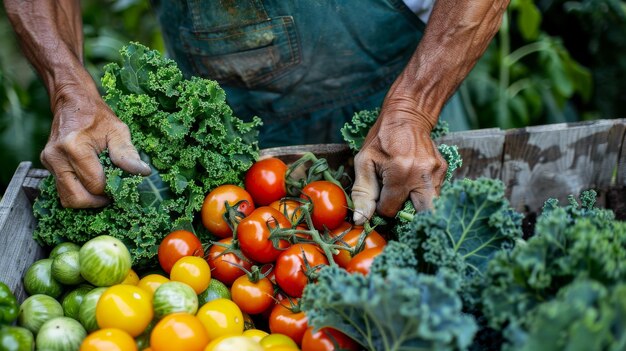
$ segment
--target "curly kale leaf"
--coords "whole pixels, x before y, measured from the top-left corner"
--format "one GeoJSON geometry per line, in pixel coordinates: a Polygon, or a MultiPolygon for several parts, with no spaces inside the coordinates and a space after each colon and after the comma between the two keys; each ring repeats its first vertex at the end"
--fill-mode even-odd
{"type": "Polygon", "coordinates": [[[54,179],[51,175],[43,180],[40,186],[40,194],[33,206],[34,214],[39,221],[33,237],[41,244],[51,246],[65,241],[69,241],[81,244],[93,237],[105,234],[113,236],[121,240],[131,252],[134,266],[149,266],[157,251],[158,245],[164,236],[171,231],[174,221],[181,221],[191,222],[193,218],[182,215],[186,204],[179,199],[169,199],[170,189],[159,181],[158,174],[154,172],[150,177],[128,175],[112,165],[109,158],[102,158],[105,167],[106,191],[112,199],[112,203],[103,209],[74,209],[61,207],[54,179]]]}
{"type": "Polygon", "coordinates": [[[442,144],[437,147],[439,152],[446,162],[448,166],[444,179],[444,184],[451,182],[455,171],[462,166],[462,159],[457,146],[451,146],[444,144],[442,144]]]}
{"type": "Polygon", "coordinates": [[[415,269],[391,267],[385,270],[385,274],[371,273],[366,277],[359,274],[350,274],[338,267],[325,267],[320,270],[318,280],[315,284],[309,284],[305,289],[301,305],[307,316],[310,324],[316,328],[331,327],[339,330],[360,343],[366,350],[377,351],[403,350],[408,351],[431,350],[448,350],[467,349],[476,331],[476,325],[472,317],[462,313],[462,303],[456,292],[454,281],[443,272],[436,276],[418,274],[415,269]]]}
{"type": "Polygon", "coordinates": [[[405,225],[398,230],[399,241],[404,242],[416,249],[416,256],[421,263],[421,271],[426,272],[433,272],[441,268],[447,268],[459,274],[464,282],[463,297],[468,303],[477,300],[474,290],[482,286],[484,275],[488,264],[498,252],[512,247],[515,240],[521,237],[521,215],[513,210],[504,196],[504,186],[500,181],[485,178],[457,181],[442,189],[440,197],[435,199],[432,210],[416,213],[410,226],[405,225]]]}
{"type": "Polygon", "coordinates": [[[357,153],[361,148],[367,134],[376,121],[380,112],[380,109],[375,109],[373,110],[365,110],[355,113],[351,121],[346,123],[341,129],[342,136],[350,148],[350,149],[357,153]]]}
{"type": "MultiPolygon", "coordinates": [[[[355,113],[351,121],[346,123],[341,129],[341,132],[345,142],[346,142],[352,151],[358,152],[361,148],[367,134],[376,121],[380,113],[380,109],[376,109],[372,110],[365,110],[355,113]]],[[[437,139],[446,135],[449,133],[449,124],[445,121],[439,120],[431,132],[431,139],[437,139]]]]}
{"type": "Polygon", "coordinates": [[[514,249],[510,252],[500,254],[490,264],[487,273],[487,284],[482,296],[484,311],[492,326],[497,327],[510,323],[524,324],[530,313],[538,306],[553,299],[564,286],[578,279],[592,279],[609,287],[626,279],[626,223],[611,220],[612,216],[608,211],[579,206],[573,202],[565,208],[556,207],[554,201],[549,201],[545,211],[538,219],[535,229],[535,235],[527,241],[519,241],[514,249]]]}
{"type": "Polygon", "coordinates": [[[562,288],[555,299],[540,305],[529,317],[525,326],[514,323],[505,330],[510,343],[503,348],[510,351],[537,351],[570,350],[600,351],[605,350],[623,350],[626,346],[626,285],[620,284],[609,290],[604,285],[591,280],[582,279],[562,288]]]}
{"type": "Polygon", "coordinates": [[[113,165],[108,157],[101,158],[105,168],[107,194],[112,198],[112,203],[103,209],[77,210],[61,208],[52,177],[42,183],[41,194],[33,207],[39,224],[33,235],[41,244],[53,245],[63,241],[72,241],[80,244],[100,234],[108,234],[122,239],[129,248],[135,265],[143,266],[151,264],[160,240],[173,229],[184,227],[189,228],[195,214],[200,208],[207,192],[224,183],[240,184],[244,173],[258,157],[257,133],[260,121],[257,117],[246,123],[234,116],[225,99],[225,93],[216,82],[198,78],[185,79],[175,62],[139,44],[131,43],[120,51],[120,62],[106,65],[102,83],[106,93],[103,98],[115,113],[129,128],[133,144],[140,150],[142,157],[152,168],[152,174],[145,178],[127,174],[113,165]]]}

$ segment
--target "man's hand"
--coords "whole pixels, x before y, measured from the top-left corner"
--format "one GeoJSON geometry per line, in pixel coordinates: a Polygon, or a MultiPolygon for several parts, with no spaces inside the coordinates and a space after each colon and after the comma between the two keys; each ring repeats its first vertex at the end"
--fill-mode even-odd
{"type": "Polygon", "coordinates": [[[95,84],[83,65],[83,45],[82,22],[79,0],[34,1],[4,0],[7,15],[19,39],[24,53],[43,80],[49,94],[54,118],[48,143],[41,154],[42,162],[55,176],[58,191],[63,207],[84,208],[104,206],[109,200],[104,194],[105,176],[97,155],[107,148],[113,164],[131,173],[149,175],[150,167],[140,160],[138,153],[131,143],[128,127],[120,121],[102,100],[95,84]]]}
{"type": "Polygon", "coordinates": [[[80,87],[66,86],[57,91],[52,103],[54,118],[48,143],[41,154],[41,162],[56,176],[56,184],[63,207],[82,208],[102,207],[110,201],[105,195],[105,174],[97,156],[107,147],[113,164],[131,173],[147,175],[151,173],[149,166],[139,158],[138,152],[131,143],[128,127],[120,121],[102,100],[97,93],[87,94],[84,86],[80,87]]]}
{"type": "Polygon", "coordinates": [[[430,208],[433,197],[439,193],[447,168],[447,164],[438,151],[430,136],[432,126],[426,116],[421,116],[410,98],[393,98],[386,101],[377,121],[368,134],[363,147],[355,158],[356,180],[351,193],[355,208],[354,219],[356,224],[361,224],[372,216],[375,208],[380,215],[392,217],[398,212],[406,199],[410,197],[417,210],[430,208]]]}
{"type": "Polygon", "coordinates": [[[435,124],[444,105],[484,52],[498,29],[509,0],[481,0],[471,1],[437,0],[423,37],[415,52],[402,73],[390,88],[377,121],[368,134],[361,152],[355,158],[356,179],[352,194],[355,207],[354,220],[358,224],[372,216],[378,199],[378,212],[383,215],[394,216],[409,195],[417,211],[431,206],[432,199],[439,191],[447,166],[430,139],[430,132],[435,124]],[[381,190],[378,177],[382,183],[381,190]]]}

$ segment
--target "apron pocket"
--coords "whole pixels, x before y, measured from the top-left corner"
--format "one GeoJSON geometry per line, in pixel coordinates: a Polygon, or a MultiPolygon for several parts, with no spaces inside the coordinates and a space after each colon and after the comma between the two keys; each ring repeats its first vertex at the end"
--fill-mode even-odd
{"type": "Polygon", "coordinates": [[[257,23],[208,31],[200,31],[181,28],[180,35],[184,50],[197,73],[207,78],[216,80],[222,84],[236,87],[253,88],[266,84],[287,72],[301,62],[301,56],[296,29],[291,15],[266,20],[257,23]]]}

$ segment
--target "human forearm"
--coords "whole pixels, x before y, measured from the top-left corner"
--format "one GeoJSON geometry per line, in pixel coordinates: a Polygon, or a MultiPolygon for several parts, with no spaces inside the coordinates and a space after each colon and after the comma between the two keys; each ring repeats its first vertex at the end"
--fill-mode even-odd
{"type": "Polygon", "coordinates": [[[82,64],[83,58],[83,50],[82,22],[80,10],[80,4],[78,0],[34,1],[5,0],[4,3],[7,14],[19,39],[23,52],[42,78],[48,90],[53,106],[60,90],[69,85],[78,85],[93,94],[98,94],[95,85],[82,64]]]}
{"type": "Polygon", "coordinates": [[[83,66],[82,40],[82,23],[79,0],[38,1],[32,0],[5,0],[4,4],[9,18],[17,34],[24,53],[43,79],[48,91],[54,116],[48,141],[41,154],[42,164],[55,175],[62,206],[80,208],[104,206],[109,200],[105,195],[105,174],[97,156],[106,148],[114,164],[131,173],[150,174],[150,167],[141,160],[137,151],[131,143],[128,127],[121,122],[101,98],[94,81],[83,66]]]}
{"type": "Polygon", "coordinates": [[[403,72],[392,86],[386,100],[386,104],[399,105],[419,112],[427,121],[430,128],[435,125],[442,107],[477,62],[498,30],[509,0],[475,0],[469,1],[437,0],[424,35],[416,51],[403,72]]]}

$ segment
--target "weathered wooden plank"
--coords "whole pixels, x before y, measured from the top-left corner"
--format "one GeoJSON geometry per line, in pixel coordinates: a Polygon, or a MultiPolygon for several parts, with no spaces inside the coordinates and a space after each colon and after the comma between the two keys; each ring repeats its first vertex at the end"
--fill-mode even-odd
{"type": "Polygon", "coordinates": [[[438,143],[442,143],[458,146],[463,162],[462,166],[455,173],[455,178],[460,179],[466,178],[475,179],[481,177],[486,177],[499,179],[501,175],[504,141],[505,139],[505,132],[497,128],[458,132],[452,133],[438,140],[438,143]]]}
{"type": "Polygon", "coordinates": [[[33,202],[39,193],[39,185],[42,180],[50,174],[47,170],[41,169],[31,168],[28,173],[22,185],[23,190],[30,201],[33,202]]]}
{"type": "Polygon", "coordinates": [[[538,211],[546,199],[552,197],[565,201],[568,194],[578,195],[582,190],[609,185],[617,163],[618,149],[615,145],[615,130],[611,133],[616,121],[602,119],[601,121],[531,127],[506,132],[504,151],[504,159],[501,178],[506,186],[508,196],[513,206],[518,210],[538,211]]]}
{"type": "MultiPolygon", "coordinates": [[[[626,131],[623,131],[622,138],[620,142],[619,153],[619,157],[617,166],[616,177],[616,182],[615,182],[617,186],[626,187],[626,131]]],[[[624,129],[626,129],[626,119],[618,120],[617,125],[619,125],[624,129]]]]}
{"type": "Polygon", "coordinates": [[[44,256],[44,251],[32,238],[32,233],[35,228],[35,220],[33,216],[31,203],[22,189],[22,185],[31,166],[31,162],[22,162],[17,169],[0,203],[0,267],[4,267],[0,272],[0,280],[7,284],[15,294],[20,302],[26,298],[21,279],[29,266],[36,260],[44,256]]]}
{"type": "Polygon", "coordinates": [[[353,174],[353,153],[346,144],[317,144],[313,145],[297,145],[264,149],[260,151],[261,158],[274,157],[279,157],[287,164],[292,163],[302,157],[305,153],[310,152],[316,155],[316,156],[326,158],[331,168],[335,169],[342,165],[350,174],[353,174]]]}

